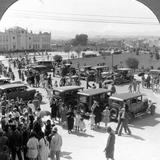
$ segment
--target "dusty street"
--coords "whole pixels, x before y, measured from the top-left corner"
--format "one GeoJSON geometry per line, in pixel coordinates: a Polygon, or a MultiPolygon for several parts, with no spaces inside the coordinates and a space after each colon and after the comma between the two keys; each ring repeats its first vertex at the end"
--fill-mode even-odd
{"type": "MultiPolygon", "coordinates": [[[[151,90],[145,89],[141,89],[141,92],[146,94],[152,100],[157,103],[156,113],[154,116],[148,115],[143,116],[138,118],[130,125],[129,125],[133,135],[130,136],[122,134],[122,136],[116,136],[115,153],[115,160],[160,160],[160,154],[159,150],[160,146],[160,140],[159,136],[160,130],[160,111],[159,107],[160,103],[160,95],[155,95],[151,90]]],[[[105,124],[101,123],[101,129],[94,131],[90,130],[88,122],[86,120],[87,128],[86,133],[82,133],[76,134],[77,133],[68,134],[67,130],[62,129],[61,126],[58,126],[59,132],[62,136],[63,139],[62,156],[61,160],[105,160],[105,156],[103,151],[105,147],[107,139],[107,132],[106,134],[103,128],[105,124]]],[[[44,89],[39,89],[43,96],[43,102],[40,107],[44,110],[50,110],[49,106],[49,102],[46,96],[44,89]]],[[[128,86],[120,86],[116,88],[118,93],[123,92],[128,92],[128,86]]],[[[115,129],[117,123],[110,123],[109,125],[115,129]]],[[[54,78],[53,81],[58,80],[58,78],[54,78]]],[[[85,82],[82,82],[82,85],[85,86],[85,82]]],[[[16,76],[18,71],[15,70],[16,76]]]]}

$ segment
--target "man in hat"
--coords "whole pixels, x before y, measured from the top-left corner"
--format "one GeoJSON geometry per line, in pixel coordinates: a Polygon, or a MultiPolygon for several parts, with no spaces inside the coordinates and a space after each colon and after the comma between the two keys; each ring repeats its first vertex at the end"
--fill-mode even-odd
{"type": "Polygon", "coordinates": [[[50,156],[51,160],[60,160],[60,153],[62,145],[62,139],[61,135],[58,134],[58,130],[57,127],[54,127],[52,130],[52,135],[53,135],[51,140],[50,147],[50,156]]]}
{"type": "Polygon", "coordinates": [[[110,160],[114,160],[114,151],[115,139],[115,135],[111,127],[107,127],[107,130],[106,128],[108,135],[109,133],[108,141],[107,139],[107,144],[104,150],[107,160],[112,159],[110,160]]]}

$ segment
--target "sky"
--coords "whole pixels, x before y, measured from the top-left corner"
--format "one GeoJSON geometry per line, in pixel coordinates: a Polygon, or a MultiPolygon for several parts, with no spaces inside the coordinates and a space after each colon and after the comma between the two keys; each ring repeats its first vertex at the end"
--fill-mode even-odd
{"type": "Polygon", "coordinates": [[[100,35],[101,36],[116,35],[120,36],[131,35],[147,35],[151,36],[160,35],[160,26],[154,14],[145,6],[139,2],[135,0],[19,0],[8,9],[2,18],[0,22],[0,32],[11,27],[18,26],[22,27],[37,33],[40,31],[45,32],[51,32],[53,39],[62,38],[71,38],[78,34],[85,33],[92,37],[100,35]]]}

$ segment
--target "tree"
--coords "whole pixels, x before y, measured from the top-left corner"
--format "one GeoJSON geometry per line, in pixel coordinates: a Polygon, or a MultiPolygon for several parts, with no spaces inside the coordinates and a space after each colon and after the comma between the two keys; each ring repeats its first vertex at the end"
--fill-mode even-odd
{"type": "Polygon", "coordinates": [[[75,50],[77,53],[79,59],[80,55],[80,54],[82,50],[82,48],[79,44],[75,49],[75,50]]]}
{"type": "Polygon", "coordinates": [[[69,53],[71,50],[71,46],[68,44],[64,46],[64,52],[68,53],[68,60],[69,58],[69,53]]]}
{"type": "Polygon", "coordinates": [[[76,35],[75,37],[71,42],[73,46],[78,46],[79,45],[86,46],[88,42],[88,35],[84,34],[78,34],[80,35],[76,35]]]}
{"type": "Polygon", "coordinates": [[[139,63],[138,59],[134,58],[130,58],[132,57],[128,58],[126,61],[126,64],[129,68],[136,69],[138,68],[139,63]]]}
{"type": "Polygon", "coordinates": [[[59,64],[62,62],[62,56],[60,55],[55,55],[53,58],[56,63],[59,64]]]}

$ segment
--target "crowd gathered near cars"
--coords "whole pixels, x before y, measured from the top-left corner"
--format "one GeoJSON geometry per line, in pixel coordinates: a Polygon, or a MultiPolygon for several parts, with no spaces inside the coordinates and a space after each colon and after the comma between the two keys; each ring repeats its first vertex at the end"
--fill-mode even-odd
{"type": "MultiPolygon", "coordinates": [[[[81,133],[85,134],[87,130],[86,124],[86,120],[89,121],[90,129],[92,130],[96,130],[100,128],[103,121],[104,126],[104,130],[110,134],[109,139],[106,148],[104,149],[107,159],[114,159],[114,152],[115,134],[122,135],[123,129],[127,135],[131,135],[132,133],[128,125],[129,121],[128,114],[128,105],[126,101],[119,111],[117,120],[118,122],[115,133],[108,125],[110,121],[110,109],[108,105],[101,107],[101,103],[97,100],[93,98],[93,103],[90,109],[90,112],[85,112],[77,103],[76,105],[70,104],[65,104],[62,98],[57,98],[53,97],[53,89],[58,87],[67,86],[80,85],[80,81],[77,77],[74,79],[66,77],[61,77],[60,82],[54,79],[54,77],[46,72],[41,73],[37,71],[30,69],[24,69],[22,66],[30,65],[30,61],[26,58],[17,58],[9,61],[9,67],[5,67],[2,63],[0,70],[0,74],[6,77],[10,77],[14,82],[15,78],[13,70],[16,69],[18,70],[18,78],[22,81],[26,83],[31,87],[38,88],[40,87],[46,89],[50,104],[50,112],[41,110],[41,107],[40,107],[43,97],[39,91],[35,92],[33,99],[27,100],[27,101],[22,98],[16,97],[11,100],[5,92],[1,96],[0,103],[2,116],[1,120],[0,139],[0,154],[1,160],[8,160],[10,159],[15,160],[17,155],[19,160],[47,160],[49,156],[53,160],[60,160],[60,153],[62,145],[62,138],[58,131],[57,125],[61,125],[63,129],[68,129],[68,134],[77,133],[81,132],[81,133]],[[48,116],[51,118],[46,121],[43,121],[43,116],[48,116]]],[[[150,74],[146,79],[143,74],[142,78],[142,82],[133,78],[128,87],[129,93],[140,93],[140,87],[142,83],[142,87],[146,86],[147,88],[151,88],[151,78],[150,74]]],[[[117,93],[115,83],[108,84],[107,82],[102,83],[101,81],[98,88],[102,88],[110,91],[110,96],[117,93]]],[[[97,84],[93,82],[91,86],[87,81],[87,88],[97,89],[97,84]]]]}

